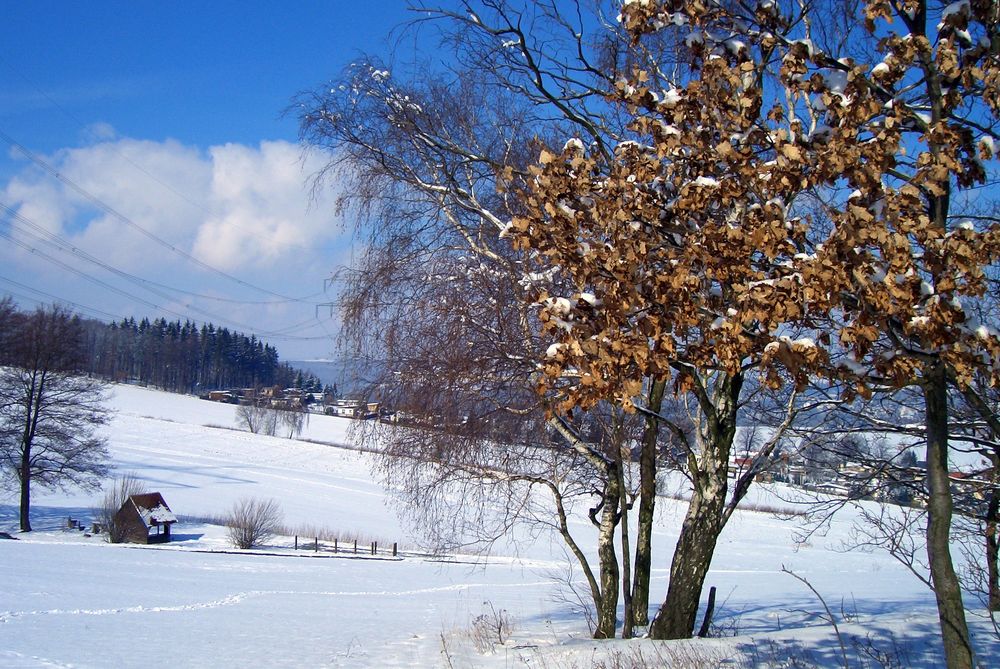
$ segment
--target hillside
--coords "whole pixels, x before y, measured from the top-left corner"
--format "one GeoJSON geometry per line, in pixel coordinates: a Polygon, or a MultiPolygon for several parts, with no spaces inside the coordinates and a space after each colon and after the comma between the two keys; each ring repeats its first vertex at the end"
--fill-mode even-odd
{"type": "MultiPolygon", "coordinates": [[[[570,577],[560,541],[544,535],[529,543],[526,532],[485,562],[468,556],[431,557],[409,554],[397,560],[291,550],[292,538],[278,538],[266,552],[241,554],[227,548],[222,527],[184,519],[223,514],[236,499],[248,496],[276,498],[290,527],[311,525],[411,547],[417,543],[395,517],[392,496],[371,476],[368,454],[318,443],[260,436],[234,431],[234,406],[127,386],[115,386],[113,403],[117,413],[107,433],[117,469],[136,472],[151,489],[160,491],[181,520],[173,543],[159,547],[114,546],[65,528],[66,516],[88,519],[101,493],[39,493],[35,498],[32,534],[16,534],[16,497],[9,490],[0,503],[0,527],[21,540],[0,542],[4,594],[0,609],[0,666],[219,666],[251,663],[262,666],[590,666],[593,659],[639,647],[653,666],[682,657],[743,658],[748,666],[782,666],[787,657],[801,657],[806,666],[843,666],[833,629],[819,618],[823,605],[800,583],[781,571],[782,565],[809,579],[833,610],[846,636],[872,640],[908,666],[937,667],[940,653],[933,597],[913,576],[884,553],[839,552],[850,531],[850,513],[836,520],[827,534],[796,545],[795,524],[758,511],[740,511],[725,532],[708,583],[719,588],[718,628],[728,637],[655,650],[650,642],[593,642],[563,581],[570,577]],[[513,638],[490,655],[480,653],[473,642],[472,619],[491,611],[505,609],[513,622],[513,638]]],[[[661,498],[653,592],[663,596],[669,554],[683,511],[679,502],[661,498]]],[[[348,445],[350,420],[314,415],[302,437],[323,442],[348,445]]],[[[979,656],[989,658],[1000,650],[986,622],[972,615],[979,656]]],[[[757,504],[783,505],[771,492],[761,490],[752,496],[757,504]]],[[[582,509],[573,519],[582,535],[588,522],[582,509]]],[[[848,637],[852,666],[862,663],[848,637]]]]}

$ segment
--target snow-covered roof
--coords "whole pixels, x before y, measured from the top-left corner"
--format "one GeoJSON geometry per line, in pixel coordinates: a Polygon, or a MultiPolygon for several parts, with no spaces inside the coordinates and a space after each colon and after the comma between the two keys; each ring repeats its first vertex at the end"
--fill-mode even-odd
{"type": "Polygon", "coordinates": [[[169,508],[159,492],[136,495],[132,495],[130,498],[143,522],[147,527],[157,525],[172,523],[177,521],[176,517],[169,508]]]}
{"type": "Polygon", "coordinates": [[[169,509],[162,505],[158,505],[151,509],[139,508],[140,513],[144,521],[147,525],[156,524],[160,524],[170,522],[176,522],[177,519],[169,509]]]}

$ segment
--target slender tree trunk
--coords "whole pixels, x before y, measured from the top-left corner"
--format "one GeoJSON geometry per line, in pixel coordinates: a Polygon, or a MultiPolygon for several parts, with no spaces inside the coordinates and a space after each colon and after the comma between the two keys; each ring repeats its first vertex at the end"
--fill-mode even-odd
{"type": "Polygon", "coordinates": [[[650,637],[659,640],[689,638],[693,635],[702,591],[719,536],[725,525],[724,515],[728,485],[728,461],[736,431],[736,419],[743,378],[740,374],[718,378],[713,389],[703,389],[698,396],[703,418],[700,441],[701,453],[689,455],[693,492],[672,560],[667,596],[650,626],[650,637]]]}
{"type": "MultiPolygon", "coordinates": [[[[989,494],[988,503],[985,518],[985,548],[987,568],[988,609],[992,612],[1000,611],[1000,563],[1000,537],[998,537],[998,523],[1000,523],[1000,475],[1000,453],[995,451],[991,454],[992,470],[990,479],[992,484],[989,494]]],[[[998,433],[994,428],[994,437],[998,433]]]]}
{"type": "Polygon", "coordinates": [[[560,533],[570,550],[576,558],[580,565],[588,584],[595,610],[600,610],[602,606],[602,596],[599,582],[595,576],[586,556],[569,531],[568,521],[561,494],[556,486],[550,482],[542,483],[552,492],[559,523],[560,533]]]}
{"type": "Polygon", "coordinates": [[[622,492],[619,487],[617,474],[613,471],[609,471],[599,529],[598,544],[598,553],[601,587],[601,595],[598,605],[596,627],[594,633],[594,639],[610,639],[615,638],[617,623],[617,612],[619,589],[619,569],[615,546],[615,537],[618,520],[618,504],[622,492]]]}
{"type": "Polygon", "coordinates": [[[944,367],[939,363],[928,369],[924,390],[927,436],[927,475],[928,495],[927,553],[936,598],[947,669],[973,669],[973,656],[959,581],[954,568],[950,551],[950,531],[953,509],[953,503],[948,473],[947,390],[944,367]]]}
{"type": "Polygon", "coordinates": [[[627,488],[625,478],[625,465],[620,440],[616,440],[616,463],[618,479],[619,495],[619,522],[621,529],[622,571],[621,577],[623,605],[624,603],[622,639],[631,639],[634,635],[634,613],[632,597],[632,582],[631,551],[629,527],[628,500],[627,488]]]}
{"type": "MultiPolygon", "coordinates": [[[[1000,464],[1000,449],[994,449],[989,456],[992,466],[991,487],[985,520],[985,548],[987,567],[988,606],[990,611],[1000,611],[1000,569],[997,564],[1000,559],[1000,536],[998,536],[998,522],[1000,522],[1000,464]]],[[[969,405],[975,409],[988,425],[994,440],[1000,439],[1000,425],[994,412],[977,391],[971,387],[959,388],[969,405]]]]}
{"type": "Polygon", "coordinates": [[[988,577],[988,586],[989,592],[988,603],[990,611],[1000,611],[1000,570],[998,570],[998,558],[1000,558],[1000,542],[998,538],[997,528],[1000,517],[1000,492],[994,487],[990,496],[986,520],[986,554],[988,577]]]}
{"type": "MultiPolygon", "coordinates": [[[[634,625],[644,626],[649,624],[649,593],[652,557],[652,538],[655,507],[657,467],[656,463],[659,422],[656,418],[646,415],[639,460],[640,478],[634,573],[631,599],[634,625]]],[[[648,407],[652,412],[657,413],[661,411],[666,381],[662,380],[654,380],[649,388],[648,407]]]]}
{"type": "Polygon", "coordinates": [[[22,445],[20,478],[20,510],[19,514],[20,526],[20,530],[24,532],[28,532],[32,530],[30,522],[30,485],[31,481],[30,458],[30,449],[22,445]]]}

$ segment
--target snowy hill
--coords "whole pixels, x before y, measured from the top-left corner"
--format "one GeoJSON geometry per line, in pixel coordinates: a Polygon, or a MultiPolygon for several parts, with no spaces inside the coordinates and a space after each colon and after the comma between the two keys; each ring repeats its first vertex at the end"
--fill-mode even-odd
{"type": "MultiPolygon", "coordinates": [[[[817,617],[824,608],[802,584],[781,571],[782,565],[808,578],[835,611],[854,664],[862,664],[852,636],[862,645],[867,636],[910,666],[938,666],[940,654],[933,595],[885,553],[839,552],[850,531],[850,514],[836,521],[827,535],[796,545],[794,523],[755,511],[739,511],[724,533],[707,583],[718,587],[717,626],[730,637],[656,647],[650,642],[593,642],[564,583],[570,574],[559,539],[544,537],[484,562],[467,556],[433,557],[408,553],[399,558],[291,550],[291,536],[276,539],[266,552],[241,553],[227,547],[223,528],[187,519],[224,514],[235,500],[248,496],[276,499],[290,528],[317,527],[412,547],[415,543],[392,509],[392,497],[370,474],[370,455],[325,444],[254,435],[234,430],[234,407],[130,386],[116,386],[113,403],[117,413],[107,433],[117,469],[136,472],[151,490],[160,491],[180,520],[172,543],[157,547],[115,546],[66,528],[66,516],[87,520],[101,493],[36,493],[32,519],[36,532],[18,535],[16,496],[11,489],[0,501],[0,527],[20,540],[0,542],[3,584],[0,602],[0,667],[107,666],[515,666],[584,667],[609,654],[641,652],[651,666],[692,663],[691,658],[744,659],[746,665],[782,666],[782,658],[801,656],[808,666],[843,666],[839,646],[830,626],[817,617]],[[487,654],[476,648],[473,618],[504,609],[512,621],[513,638],[487,654]]],[[[670,553],[683,512],[681,503],[661,498],[655,549],[654,601],[664,594],[670,553]]],[[[313,415],[302,438],[347,446],[350,420],[313,415]]],[[[970,616],[980,657],[989,658],[1000,650],[985,621],[970,616]]],[[[753,497],[758,504],[782,505],[769,491],[759,490],[753,497]]],[[[581,529],[588,522],[582,514],[573,521],[581,529]]]]}

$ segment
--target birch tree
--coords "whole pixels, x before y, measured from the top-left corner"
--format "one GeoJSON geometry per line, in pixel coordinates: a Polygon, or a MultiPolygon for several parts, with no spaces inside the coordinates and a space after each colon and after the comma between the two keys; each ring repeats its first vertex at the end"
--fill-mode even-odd
{"type": "MultiPolygon", "coordinates": [[[[464,11],[429,10],[445,29],[446,43],[458,64],[443,74],[424,67],[418,82],[371,58],[355,64],[337,81],[299,99],[304,142],[331,151],[327,175],[342,184],[344,209],[357,216],[368,248],[353,267],[340,272],[346,342],[384,362],[374,386],[411,426],[383,431],[386,474],[423,502],[418,523],[440,539],[487,528],[478,538],[493,542],[519,518],[551,525],[558,531],[584,572],[597,613],[595,637],[614,637],[620,589],[636,594],[636,620],[644,622],[648,588],[657,423],[647,422],[643,438],[648,466],[643,476],[635,577],[620,571],[614,541],[629,507],[620,438],[595,443],[580,435],[585,416],[546,416],[546,398],[534,392],[542,346],[528,295],[533,285],[559,283],[558,275],[527,272],[524,256],[503,236],[518,201],[497,189],[497,174],[523,174],[538,142],[558,128],[576,127],[597,142],[616,131],[615,119],[602,116],[619,55],[591,53],[591,35],[612,47],[599,23],[583,26],[578,15],[546,4],[492,2],[460,3],[464,11]],[[598,559],[594,569],[570,532],[569,513],[586,503],[598,534],[598,559]],[[547,507],[527,506],[523,501],[529,489],[542,491],[547,507]],[[425,501],[454,499],[460,493],[465,513],[425,501]],[[491,523],[478,511],[488,506],[502,511],[491,523]],[[590,58],[611,64],[611,70],[599,69],[590,58]]],[[[649,388],[655,405],[663,391],[649,388]]]]}

